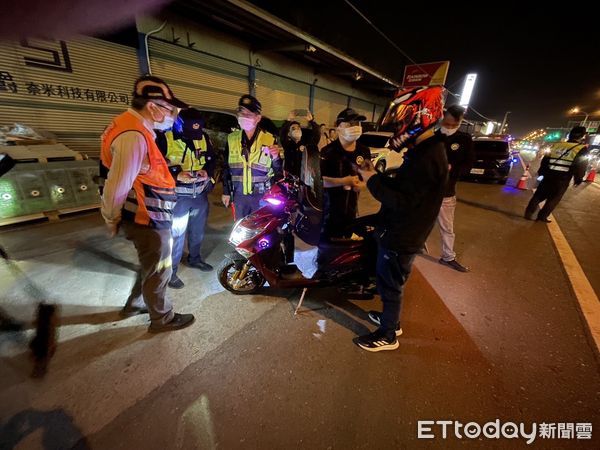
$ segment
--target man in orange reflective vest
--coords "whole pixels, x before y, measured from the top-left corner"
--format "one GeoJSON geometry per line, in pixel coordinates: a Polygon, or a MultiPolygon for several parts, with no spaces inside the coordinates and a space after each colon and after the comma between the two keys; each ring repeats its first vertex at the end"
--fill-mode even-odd
{"type": "Polygon", "coordinates": [[[171,235],[172,213],[176,201],[175,182],[170,173],[166,162],[156,144],[154,129],[164,130],[170,129],[180,109],[188,107],[185,103],[177,99],[164,81],[154,76],[143,76],[135,82],[131,108],[115,118],[102,135],[101,162],[109,170],[103,193],[101,212],[112,237],[122,228],[128,240],[133,242],[137,251],[141,269],[121,315],[127,317],[148,312],[150,316],[149,332],[154,333],[179,329],[192,325],[194,318],[193,314],[178,314],[173,312],[172,303],[166,297],[166,289],[172,273],[171,261],[172,241],[171,235]]]}

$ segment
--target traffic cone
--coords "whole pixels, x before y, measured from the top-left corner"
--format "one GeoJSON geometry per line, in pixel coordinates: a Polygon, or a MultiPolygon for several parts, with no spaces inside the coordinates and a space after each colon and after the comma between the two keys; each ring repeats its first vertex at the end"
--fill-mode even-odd
{"type": "Polygon", "coordinates": [[[517,185],[517,189],[524,190],[528,190],[527,181],[529,177],[529,165],[527,165],[525,170],[517,185]]]}
{"type": "Polygon", "coordinates": [[[588,174],[586,179],[585,181],[591,183],[595,181],[596,171],[596,169],[592,169],[588,174]]]}

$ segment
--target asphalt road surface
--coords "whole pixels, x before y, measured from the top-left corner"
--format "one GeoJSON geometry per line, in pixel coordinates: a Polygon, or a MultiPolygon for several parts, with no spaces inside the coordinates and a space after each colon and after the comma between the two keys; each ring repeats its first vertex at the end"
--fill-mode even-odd
{"type": "MultiPolygon", "coordinates": [[[[309,290],[301,315],[292,315],[300,292],[265,289],[257,296],[235,296],[222,290],[215,277],[184,266],[179,273],[187,288],[170,292],[177,311],[194,313],[198,321],[186,330],[156,335],[147,334],[147,316],[119,320],[118,313],[133,282],[136,259],[132,246],[123,238],[107,240],[98,212],[76,216],[58,222],[23,225],[0,230],[0,241],[15,261],[15,267],[0,267],[1,308],[14,317],[30,322],[39,299],[61,304],[60,342],[48,374],[41,382],[28,378],[31,368],[26,345],[33,332],[0,334],[0,448],[28,449],[376,449],[427,448],[600,448],[600,360],[546,225],[522,220],[522,211],[532,193],[492,184],[460,183],[456,216],[456,248],[461,262],[471,267],[471,273],[461,274],[439,264],[439,235],[436,228],[429,239],[429,255],[419,256],[406,290],[399,350],[372,354],[355,347],[351,339],[374,328],[366,314],[371,309],[381,310],[378,297],[370,301],[347,301],[335,289],[309,290]],[[419,440],[419,421],[491,422],[524,424],[527,433],[536,425],[535,441],[529,446],[524,438],[457,437],[452,423],[444,440],[440,424],[421,432],[436,437],[419,440]],[[542,429],[552,430],[555,439],[542,438],[542,429]]],[[[590,185],[570,191],[554,214],[592,286],[600,294],[599,251],[600,187],[590,185]]],[[[216,267],[228,249],[226,239],[232,220],[224,208],[213,205],[204,251],[208,261],[216,267]]],[[[363,210],[374,207],[365,196],[363,210]]]]}

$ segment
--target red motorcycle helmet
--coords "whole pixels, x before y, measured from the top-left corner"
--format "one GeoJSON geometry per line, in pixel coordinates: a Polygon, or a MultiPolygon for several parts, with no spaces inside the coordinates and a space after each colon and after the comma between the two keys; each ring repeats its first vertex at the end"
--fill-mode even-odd
{"type": "Polygon", "coordinates": [[[408,142],[415,139],[424,132],[433,126],[443,117],[444,93],[444,88],[440,86],[428,87],[412,88],[399,91],[390,105],[380,125],[392,129],[394,134],[389,143],[389,147],[394,150],[399,151],[406,146],[408,142]]]}

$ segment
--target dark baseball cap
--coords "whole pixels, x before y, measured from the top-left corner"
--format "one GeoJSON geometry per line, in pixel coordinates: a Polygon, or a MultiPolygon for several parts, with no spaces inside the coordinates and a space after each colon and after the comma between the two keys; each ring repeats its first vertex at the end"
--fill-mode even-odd
{"type": "Polygon", "coordinates": [[[203,116],[202,112],[195,108],[189,108],[182,111],[179,115],[179,119],[181,122],[181,131],[184,137],[188,137],[194,139],[201,139],[203,135],[203,130],[205,127],[205,120],[203,116]]]}
{"type": "Polygon", "coordinates": [[[134,85],[133,97],[151,100],[161,100],[169,104],[178,108],[185,109],[189,107],[189,105],[182,101],[176,98],[166,82],[159,78],[150,75],[146,75],[137,79],[134,85]]]}
{"type": "Polygon", "coordinates": [[[237,111],[239,111],[241,108],[245,108],[253,113],[257,114],[261,114],[262,106],[260,102],[256,98],[251,95],[244,95],[239,98],[237,111]]]}
{"type": "Polygon", "coordinates": [[[360,121],[365,121],[367,117],[358,113],[353,109],[351,108],[347,108],[340,112],[337,117],[336,122],[336,126],[343,122],[360,121]]]}

